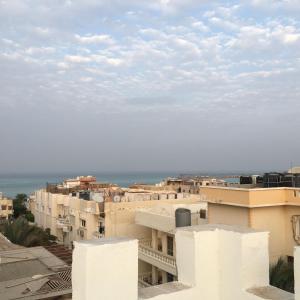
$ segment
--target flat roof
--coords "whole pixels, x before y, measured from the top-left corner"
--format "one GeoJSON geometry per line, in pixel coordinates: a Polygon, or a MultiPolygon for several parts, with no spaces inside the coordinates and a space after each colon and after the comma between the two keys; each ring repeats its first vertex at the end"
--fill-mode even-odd
{"type": "Polygon", "coordinates": [[[211,231],[222,230],[226,231],[230,231],[240,233],[249,233],[266,232],[268,232],[264,230],[260,230],[254,229],[244,226],[233,225],[217,224],[202,224],[204,225],[199,225],[183,227],[177,227],[174,232],[179,231],[188,231],[192,232],[211,231]]]}
{"type": "Polygon", "coordinates": [[[248,289],[247,292],[254,295],[259,297],[263,299],[276,300],[293,300],[295,299],[295,295],[287,292],[278,288],[271,286],[267,286],[263,287],[256,287],[248,289]]]}
{"type": "Polygon", "coordinates": [[[174,281],[176,282],[172,282],[154,286],[149,287],[145,288],[140,288],[138,294],[138,298],[141,299],[147,299],[155,297],[160,295],[167,294],[171,294],[180,291],[186,290],[191,288],[190,286],[174,281]]]}

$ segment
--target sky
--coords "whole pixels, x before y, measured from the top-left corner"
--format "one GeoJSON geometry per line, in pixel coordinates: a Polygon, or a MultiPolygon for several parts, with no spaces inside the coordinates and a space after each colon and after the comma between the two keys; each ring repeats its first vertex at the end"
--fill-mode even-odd
{"type": "Polygon", "coordinates": [[[0,0],[0,173],[95,171],[99,172],[158,171],[186,171],[285,170],[292,165],[300,165],[300,0],[250,0],[246,1],[162,0],[0,0]]]}

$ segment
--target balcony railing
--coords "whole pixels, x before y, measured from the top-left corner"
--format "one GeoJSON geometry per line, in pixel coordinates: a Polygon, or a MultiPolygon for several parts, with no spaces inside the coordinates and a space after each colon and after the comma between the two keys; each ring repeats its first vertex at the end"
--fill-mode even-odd
{"type": "Polygon", "coordinates": [[[104,238],[104,234],[97,231],[93,232],[93,237],[97,239],[102,238],[104,238]]]}
{"type": "Polygon", "coordinates": [[[57,222],[56,223],[57,227],[61,228],[66,227],[72,226],[71,225],[70,220],[66,218],[57,218],[57,222]]]}
{"type": "Polygon", "coordinates": [[[141,240],[139,243],[139,258],[153,265],[174,275],[178,275],[177,274],[176,258],[172,257],[152,248],[151,247],[151,242],[149,246],[149,241],[147,240],[141,240]]]}
{"type": "Polygon", "coordinates": [[[150,272],[146,273],[144,273],[139,275],[138,277],[138,281],[139,287],[143,288],[152,286],[152,273],[150,272]]]}

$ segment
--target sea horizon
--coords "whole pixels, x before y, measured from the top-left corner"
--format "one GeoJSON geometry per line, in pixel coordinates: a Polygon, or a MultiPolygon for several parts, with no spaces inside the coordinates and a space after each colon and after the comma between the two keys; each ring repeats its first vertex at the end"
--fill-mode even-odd
{"type": "Polygon", "coordinates": [[[211,176],[215,177],[230,176],[246,174],[255,174],[259,172],[251,171],[244,172],[238,171],[229,171],[211,172],[203,171],[199,172],[193,171],[164,171],[159,172],[147,171],[141,172],[143,171],[98,172],[93,172],[87,171],[85,172],[79,171],[77,172],[47,172],[13,173],[0,174],[0,191],[7,197],[13,198],[18,194],[23,193],[29,195],[33,193],[34,191],[45,187],[47,183],[56,183],[61,182],[65,179],[83,175],[91,175],[96,177],[97,181],[116,184],[122,187],[127,187],[135,183],[153,184],[161,182],[164,179],[168,177],[174,177],[182,175],[205,176],[211,176]]]}

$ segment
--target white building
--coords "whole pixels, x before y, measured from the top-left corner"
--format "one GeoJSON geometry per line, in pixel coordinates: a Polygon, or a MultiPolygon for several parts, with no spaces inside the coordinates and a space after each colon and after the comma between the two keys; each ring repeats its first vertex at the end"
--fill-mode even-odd
{"type": "Polygon", "coordinates": [[[296,296],[269,285],[268,233],[263,231],[257,231],[250,229],[221,225],[199,225],[177,229],[175,233],[176,255],[176,264],[177,280],[159,285],[147,287],[138,287],[138,265],[139,249],[138,240],[119,238],[102,239],[91,241],[76,242],[73,257],[72,277],[73,293],[72,300],[96,300],[100,299],[111,300],[125,299],[130,300],[199,300],[261,300],[265,299],[282,300],[300,300],[300,248],[295,249],[295,262],[296,296]]]}

